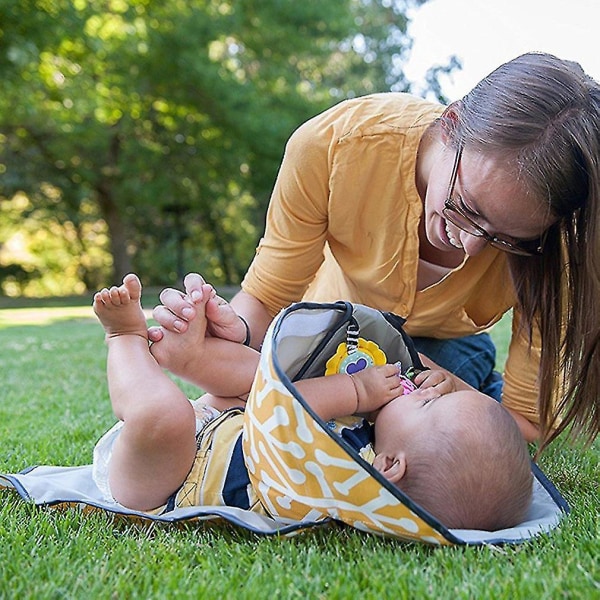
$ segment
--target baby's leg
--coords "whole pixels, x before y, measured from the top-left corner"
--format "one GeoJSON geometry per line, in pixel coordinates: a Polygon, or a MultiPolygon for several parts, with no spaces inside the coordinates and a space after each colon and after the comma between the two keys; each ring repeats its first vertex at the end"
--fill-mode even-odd
{"type": "Polygon", "coordinates": [[[187,330],[183,333],[173,333],[165,329],[163,339],[151,345],[151,353],[162,367],[217,396],[230,397],[241,396],[249,392],[258,366],[259,352],[240,343],[206,335],[208,306],[219,298],[210,285],[206,284],[202,288],[202,301],[196,304],[196,317],[190,322],[187,330]]]}
{"type": "Polygon", "coordinates": [[[149,352],[146,323],[140,302],[141,286],[139,279],[131,274],[125,277],[121,286],[98,292],[94,298],[94,310],[105,329],[108,348],[107,371],[109,392],[114,413],[124,424],[113,450],[109,473],[111,491],[116,500],[127,507],[138,510],[148,510],[164,504],[168,498],[184,481],[193,464],[196,450],[195,433],[195,416],[192,406],[184,394],[164,372],[149,352]]]}
{"type": "Polygon", "coordinates": [[[234,408],[245,408],[246,402],[244,398],[236,397],[223,397],[214,395],[209,393],[204,393],[200,399],[203,404],[213,407],[220,411],[225,411],[234,408]]]}

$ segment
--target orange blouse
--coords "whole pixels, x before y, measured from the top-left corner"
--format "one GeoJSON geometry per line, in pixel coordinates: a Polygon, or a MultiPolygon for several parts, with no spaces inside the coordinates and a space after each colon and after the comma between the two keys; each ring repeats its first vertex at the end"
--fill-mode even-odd
{"type": "MultiPolygon", "coordinates": [[[[344,299],[399,314],[407,319],[405,329],[410,335],[443,338],[457,337],[484,331],[499,320],[515,301],[505,254],[489,246],[476,256],[467,258],[438,282],[420,291],[416,288],[419,257],[418,225],[424,209],[415,184],[416,157],[420,139],[427,128],[443,111],[443,106],[400,93],[383,93],[345,101],[308,121],[296,130],[288,142],[268,210],[265,235],[260,241],[253,261],[242,283],[242,289],[262,302],[272,315],[291,303],[302,299],[324,302],[344,299]]],[[[530,352],[527,338],[515,336],[514,330],[505,371],[504,404],[538,424],[537,410],[539,351],[535,346],[530,352]]]]}

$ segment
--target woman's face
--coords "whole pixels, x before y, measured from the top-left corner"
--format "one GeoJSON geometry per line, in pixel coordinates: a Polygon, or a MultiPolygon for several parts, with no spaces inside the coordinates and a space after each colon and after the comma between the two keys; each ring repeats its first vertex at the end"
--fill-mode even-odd
{"type": "Polygon", "coordinates": [[[438,159],[430,171],[424,206],[425,232],[428,240],[435,248],[445,251],[461,250],[471,256],[478,254],[487,244],[485,239],[468,233],[455,225],[444,214],[443,210],[449,194],[453,202],[474,222],[491,236],[498,236],[519,242],[538,239],[555,220],[548,212],[548,207],[529,193],[525,186],[515,174],[507,172],[498,161],[465,147],[460,158],[453,187],[450,187],[457,151],[449,145],[445,145],[438,155],[438,159]]]}

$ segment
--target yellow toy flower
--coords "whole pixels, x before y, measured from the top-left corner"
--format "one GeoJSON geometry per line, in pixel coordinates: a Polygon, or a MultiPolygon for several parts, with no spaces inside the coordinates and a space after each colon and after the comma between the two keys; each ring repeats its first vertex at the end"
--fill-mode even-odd
{"type": "Polygon", "coordinates": [[[383,365],[387,362],[386,356],[376,343],[362,338],[358,338],[358,344],[352,351],[348,351],[348,346],[345,341],[339,344],[335,354],[327,361],[326,366],[325,375],[330,375],[338,373],[347,374],[355,373],[364,369],[370,366],[383,365]]]}

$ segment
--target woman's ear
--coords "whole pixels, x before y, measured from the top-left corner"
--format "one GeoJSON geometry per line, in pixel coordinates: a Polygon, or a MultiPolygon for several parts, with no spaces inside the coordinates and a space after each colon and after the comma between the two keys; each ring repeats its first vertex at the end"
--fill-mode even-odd
{"type": "Polygon", "coordinates": [[[458,125],[461,105],[459,101],[457,101],[448,106],[440,117],[441,132],[443,144],[447,144],[451,140],[456,139],[456,130],[458,125]]]}
{"type": "Polygon", "coordinates": [[[387,455],[382,453],[377,454],[373,462],[374,468],[378,471],[389,481],[394,484],[397,484],[405,474],[407,465],[406,456],[402,451],[393,456],[387,455]]]}

